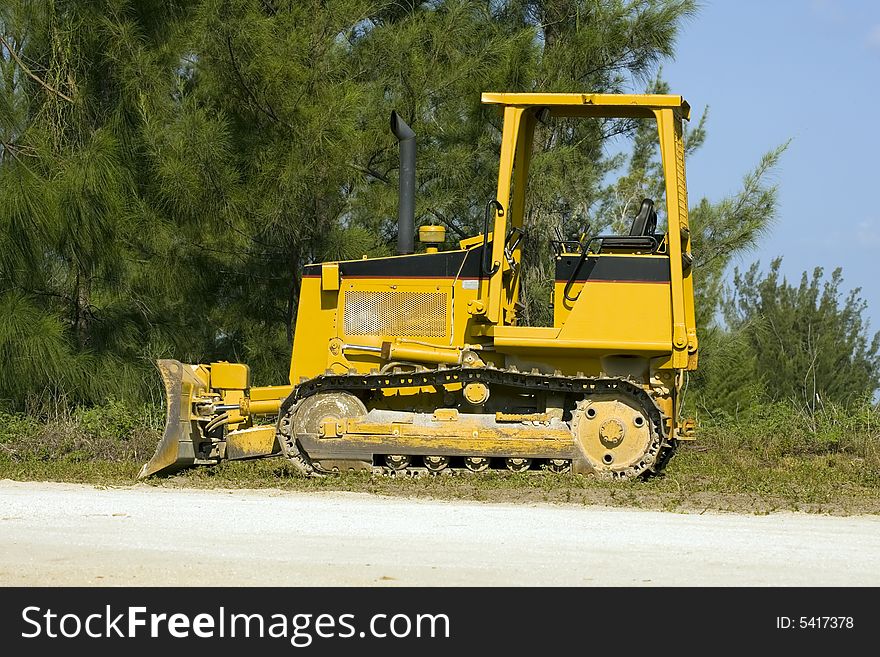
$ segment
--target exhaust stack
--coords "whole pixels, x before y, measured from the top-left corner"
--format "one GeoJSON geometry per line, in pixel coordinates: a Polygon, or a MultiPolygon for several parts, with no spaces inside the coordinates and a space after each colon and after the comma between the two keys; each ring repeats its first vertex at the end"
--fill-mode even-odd
{"type": "Polygon", "coordinates": [[[391,112],[391,129],[399,144],[399,195],[398,218],[398,254],[404,255],[414,253],[415,189],[415,172],[416,148],[415,133],[405,122],[395,110],[391,112]]]}

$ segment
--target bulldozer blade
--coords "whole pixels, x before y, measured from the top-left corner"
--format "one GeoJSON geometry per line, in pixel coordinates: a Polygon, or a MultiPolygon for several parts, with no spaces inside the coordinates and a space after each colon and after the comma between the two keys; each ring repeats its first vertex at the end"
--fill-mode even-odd
{"type": "Polygon", "coordinates": [[[196,446],[200,438],[200,431],[195,421],[191,417],[191,405],[194,394],[201,390],[206,390],[206,384],[198,378],[188,366],[176,360],[164,359],[156,361],[166,390],[166,425],[161,439],[152,458],[142,467],[138,475],[138,480],[157,474],[169,474],[193,465],[196,460],[196,446]]]}

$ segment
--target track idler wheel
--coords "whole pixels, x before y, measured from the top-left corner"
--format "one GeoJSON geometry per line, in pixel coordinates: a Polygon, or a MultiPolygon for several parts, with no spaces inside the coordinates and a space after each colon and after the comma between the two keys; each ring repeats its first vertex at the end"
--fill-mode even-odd
{"type": "MultiPolygon", "coordinates": [[[[333,470],[322,468],[320,464],[312,461],[308,454],[301,449],[297,436],[303,434],[318,434],[323,424],[329,420],[340,420],[363,417],[367,412],[363,402],[351,393],[340,391],[318,393],[300,401],[279,418],[277,433],[283,453],[302,474],[309,475],[321,474],[345,468],[346,461],[335,462],[333,470]]],[[[361,466],[360,462],[352,461],[351,466],[361,466]]]]}

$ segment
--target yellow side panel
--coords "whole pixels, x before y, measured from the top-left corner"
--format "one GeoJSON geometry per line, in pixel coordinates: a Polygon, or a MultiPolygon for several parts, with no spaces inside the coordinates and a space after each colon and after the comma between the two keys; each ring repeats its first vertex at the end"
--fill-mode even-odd
{"type": "Polygon", "coordinates": [[[327,367],[329,342],[337,333],[336,319],[339,294],[337,291],[322,292],[321,276],[304,276],[302,280],[292,355],[290,374],[291,385],[297,385],[302,377],[310,378],[324,373],[327,367]]]}
{"type": "Polygon", "coordinates": [[[249,369],[247,365],[237,363],[221,362],[211,363],[211,387],[215,389],[234,389],[243,390],[249,388],[249,369]]]}
{"type": "Polygon", "coordinates": [[[249,392],[249,396],[252,404],[255,402],[284,399],[292,392],[293,388],[290,386],[264,386],[260,387],[252,387],[249,392]]]}
{"type": "MultiPolygon", "coordinates": [[[[561,342],[581,340],[621,345],[624,352],[628,343],[647,343],[668,345],[672,352],[672,327],[670,289],[668,284],[658,283],[589,281],[585,284],[574,285],[569,292],[570,296],[580,295],[563,323],[558,338],[561,342]]],[[[559,303],[569,304],[563,300],[562,290],[565,283],[557,283],[555,297],[559,303]]]]}

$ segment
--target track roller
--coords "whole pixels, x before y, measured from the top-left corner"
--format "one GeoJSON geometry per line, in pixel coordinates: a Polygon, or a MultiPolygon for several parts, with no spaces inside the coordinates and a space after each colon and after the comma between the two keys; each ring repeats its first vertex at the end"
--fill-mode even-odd
{"type": "Polygon", "coordinates": [[[449,463],[449,457],[445,456],[425,456],[423,458],[425,467],[431,472],[437,473],[445,469],[449,463]]]}
{"type": "Polygon", "coordinates": [[[571,465],[570,461],[563,459],[551,459],[546,464],[546,469],[556,474],[561,474],[570,471],[571,465]]]}
{"type": "Polygon", "coordinates": [[[464,461],[467,469],[473,472],[481,472],[487,469],[490,464],[490,459],[486,457],[466,457],[464,461]]]}
{"type": "Polygon", "coordinates": [[[531,467],[531,459],[525,458],[507,458],[505,462],[507,469],[513,472],[525,472],[531,467]]]}
{"type": "Polygon", "coordinates": [[[384,460],[386,465],[392,470],[397,471],[405,470],[411,464],[411,457],[406,455],[386,455],[384,460]]]}

